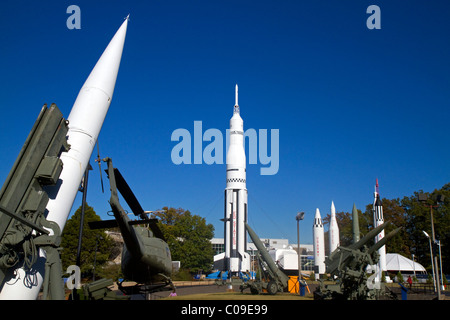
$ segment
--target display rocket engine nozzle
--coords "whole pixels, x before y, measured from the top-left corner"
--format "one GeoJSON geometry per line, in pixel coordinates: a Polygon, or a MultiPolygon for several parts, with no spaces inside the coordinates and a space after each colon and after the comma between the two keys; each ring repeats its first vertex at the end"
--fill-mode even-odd
{"type": "MultiPolygon", "coordinates": [[[[128,16],[112,39],[88,77],[79,93],[68,118],[68,124],[67,141],[70,146],[69,150],[61,154],[60,158],[63,164],[63,168],[59,177],[59,183],[47,189],[49,200],[46,208],[47,212],[46,220],[57,223],[62,232],[77,194],[81,181],[86,169],[111,102],[121,59],[128,23],[128,16]]],[[[30,269],[17,268],[14,272],[16,276],[4,285],[0,293],[0,299],[36,299],[42,284],[45,271],[46,252],[41,249],[37,260],[30,269]]]]}

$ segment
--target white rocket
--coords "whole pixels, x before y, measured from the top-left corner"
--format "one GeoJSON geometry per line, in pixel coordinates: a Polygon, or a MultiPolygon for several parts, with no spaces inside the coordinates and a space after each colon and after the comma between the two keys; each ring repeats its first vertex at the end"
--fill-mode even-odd
{"type": "Polygon", "coordinates": [[[244,148],[244,136],[243,121],[241,117],[238,102],[238,87],[236,84],[235,91],[235,101],[234,112],[230,122],[230,133],[229,146],[226,158],[226,180],[224,218],[225,226],[224,238],[225,244],[225,261],[224,270],[230,271],[233,274],[250,270],[250,257],[247,251],[247,237],[244,222],[247,222],[247,200],[246,177],[246,158],[244,148]]]}
{"type": "MultiPolygon", "coordinates": [[[[68,141],[70,148],[68,152],[62,153],[61,157],[63,168],[59,178],[63,182],[52,189],[47,189],[50,199],[47,205],[47,220],[57,222],[62,232],[76,196],[79,187],[98,137],[112,98],[120,63],[125,39],[128,21],[128,16],[110,42],[82,87],[73,106],[68,119],[68,141]]],[[[30,272],[20,268],[16,270],[16,278],[5,284],[0,294],[0,299],[36,299],[43,282],[46,254],[41,248],[38,259],[30,272]]]]}
{"type": "Polygon", "coordinates": [[[313,228],[314,250],[314,264],[316,268],[315,275],[316,280],[319,279],[319,274],[325,274],[325,255],[324,234],[324,230],[322,221],[319,209],[317,207],[315,215],[313,228]]]}
{"type": "MultiPolygon", "coordinates": [[[[384,223],[383,209],[380,197],[379,190],[378,179],[376,179],[376,185],[374,195],[373,211],[374,213],[374,228],[384,223]]],[[[379,270],[383,271],[387,271],[386,262],[386,249],[384,245],[378,250],[380,256],[378,266],[379,270]]],[[[375,243],[381,240],[385,234],[383,229],[375,238],[375,243]]],[[[381,277],[381,272],[379,272],[377,276],[381,277]]]]}
{"type": "Polygon", "coordinates": [[[333,200],[331,206],[331,215],[329,227],[329,241],[330,255],[340,244],[339,233],[339,229],[336,218],[336,212],[333,200]]]}

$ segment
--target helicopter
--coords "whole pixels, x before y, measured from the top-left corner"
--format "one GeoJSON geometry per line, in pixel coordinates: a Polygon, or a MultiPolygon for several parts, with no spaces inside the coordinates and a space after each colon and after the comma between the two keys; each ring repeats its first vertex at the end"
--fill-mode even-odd
{"type": "Polygon", "coordinates": [[[143,293],[149,293],[172,289],[174,293],[176,289],[171,279],[172,269],[172,262],[170,249],[164,238],[162,231],[158,226],[158,219],[152,219],[148,218],[149,211],[144,211],[136,197],[118,169],[113,167],[112,159],[107,157],[102,160],[107,163],[108,168],[105,170],[110,182],[111,197],[109,202],[115,219],[111,220],[93,221],[88,223],[91,229],[98,229],[119,227],[121,233],[124,241],[122,256],[121,267],[124,279],[118,283],[120,289],[124,294],[143,293]],[[118,190],[138,220],[132,220],[128,217],[127,213],[122,207],[119,201],[118,190]],[[138,283],[132,286],[124,286],[123,283],[128,280],[138,283]]]}

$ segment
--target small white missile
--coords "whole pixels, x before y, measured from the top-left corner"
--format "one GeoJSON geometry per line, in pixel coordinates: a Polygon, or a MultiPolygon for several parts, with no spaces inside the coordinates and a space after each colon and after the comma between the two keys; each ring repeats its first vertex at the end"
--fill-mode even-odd
{"type": "MultiPolygon", "coordinates": [[[[382,203],[380,197],[379,190],[378,179],[376,179],[376,183],[374,195],[373,211],[374,213],[374,228],[384,223],[383,210],[382,203]]],[[[386,247],[382,246],[378,251],[380,256],[378,265],[381,271],[387,271],[386,260],[386,247]]],[[[383,229],[375,238],[375,242],[377,242],[384,238],[385,234],[383,229]]]]}
{"type": "MultiPolygon", "coordinates": [[[[68,118],[68,141],[70,148],[68,152],[62,153],[61,158],[64,166],[59,178],[61,183],[54,187],[47,190],[50,199],[47,205],[47,220],[56,222],[62,231],[63,230],[77,193],[107,112],[111,102],[121,59],[128,22],[128,16],[110,42],[82,87],[79,93],[68,118]]],[[[45,251],[40,250],[38,259],[30,272],[20,268],[14,271],[17,277],[6,283],[0,293],[0,299],[26,300],[31,299],[36,299],[43,282],[46,256],[45,251]]]]}
{"type": "Polygon", "coordinates": [[[314,251],[314,264],[316,268],[315,277],[318,281],[320,274],[325,274],[325,255],[324,236],[324,232],[323,225],[319,209],[317,207],[314,220],[313,231],[314,245],[313,243],[314,251]]]}
{"type": "Polygon", "coordinates": [[[329,239],[330,255],[340,244],[339,233],[339,229],[336,218],[336,212],[333,200],[331,206],[331,214],[329,228],[329,239]]]}

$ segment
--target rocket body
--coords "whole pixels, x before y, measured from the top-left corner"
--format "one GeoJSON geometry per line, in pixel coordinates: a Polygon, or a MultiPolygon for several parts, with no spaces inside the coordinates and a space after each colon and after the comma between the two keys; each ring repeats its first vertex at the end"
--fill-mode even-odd
{"type": "Polygon", "coordinates": [[[355,203],[353,204],[352,213],[352,227],[353,239],[353,243],[357,243],[360,239],[359,221],[358,212],[355,203]]]}
{"type": "Polygon", "coordinates": [[[48,213],[47,219],[58,223],[62,230],[72,207],[82,178],[84,174],[111,102],[121,59],[127,27],[127,18],[109,44],[95,66],[79,93],[68,118],[68,142],[71,146],[69,151],[60,155],[63,162],[63,170],[60,178],[63,182],[55,198],[50,200],[47,207],[48,213]]]}
{"type": "MultiPolygon", "coordinates": [[[[56,222],[62,231],[63,230],[77,193],[107,112],[111,102],[120,63],[124,44],[128,21],[128,16],[110,42],[82,87],[78,95],[67,120],[69,121],[67,134],[70,147],[69,151],[62,153],[61,157],[63,168],[59,178],[61,183],[47,189],[50,199],[47,205],[47,220],[56,222]]],[[[30,272],[20,268],[14,271],[19,274],[19,278],[11,279],[14,283],[5,285],[0,294],[0,299],[36,299],[43,282],[46,254],[41,248],[38,259],[30,272]]]]}
{"type": "MultiPolygon", "coordinates": [[[[373,213],[374,211],[374,228],[384,223],[383,209],[382,204],[380,197],[379,191],[378,180],[376,180],[376,188],[374,194],[373,213]]],[[[379,260],[378,267],[381,271],[387,271],[386,262],[386,249],[384,245],[378,250],[380,256],[379,260]]],[[[379,241],[385,237],[385,233],[383,229],[375,238],[375,243],[379,241]]],[[[381,277],[381,272],[379,272],[379,273],[381,277]]]]}
{"type": "Polygon", "coordinates": [[[332,202],[331,207],[331,215],[329,229],[329,240],[330,256],[333,251],[337,249],[337,248],[340,244],[339,235],[339,229],[336,218],[336,212],[333,200],[332,202]]]}
{"type": "Polygon", "coordinates": [[[246,158],[244,148],[244,138],[243,121],[240,116],[240,112],[238,104],[238,88],[236,84],[236,102],[233,115],[230,121],[230,141],[226,159],[226,175],[225,206],[224,210],[225,216],[225,224],[224,237],[225,245],[224,270],[229,271],[233,274],[250,270],[250,257],[247,251],[247,239],[245,227],[245,223],[247,223],[247,200],[246,177],[246,158]]]}
{"type": "Polygon", "coordinates": [[[314,263],[316,271],[315,272],[315,276],[316,280],[319,279],[319,275],[325,273],[325,255],[324,234],[324,230],[322,221],[319,209],[317,207],[314,220],[313,231],[314,245],[313,243],[314,249],[314,263]]]}

